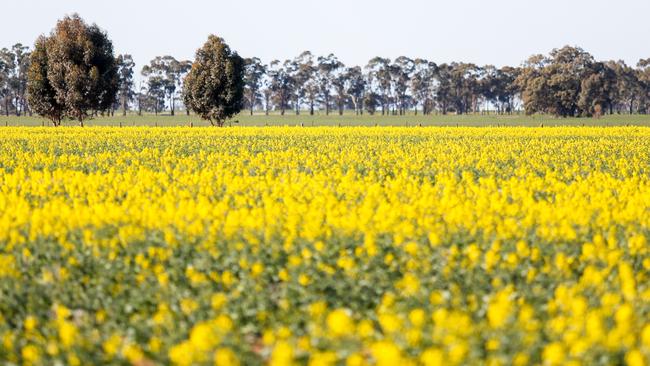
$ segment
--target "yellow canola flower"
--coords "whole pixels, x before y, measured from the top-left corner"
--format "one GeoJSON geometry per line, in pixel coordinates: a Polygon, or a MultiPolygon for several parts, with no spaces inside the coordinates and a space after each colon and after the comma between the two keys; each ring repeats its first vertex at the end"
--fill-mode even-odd
{"type": "Polygon", "coordinates": [[[333,337],[351,336],[355,328],[354,322],[351,318],[347,311],[343,309],[337,309],[328,314],[326,321],[328,329],[333,337]]]}
{"type": "Polygon", "coordinates": [[[100,361],[108,363],[202,365],[272,364],[421,365],[530,365],[577,365],[609,360],[647,366],[650,353],[650,288],[650,174],[650,127],[584,127],[506,128],[437,127],[429,128],[221,128],[2,128],[0,143],[0,284],[6,304],[0,317],[0,362],[11,364],[85,364],[100,361]]]}

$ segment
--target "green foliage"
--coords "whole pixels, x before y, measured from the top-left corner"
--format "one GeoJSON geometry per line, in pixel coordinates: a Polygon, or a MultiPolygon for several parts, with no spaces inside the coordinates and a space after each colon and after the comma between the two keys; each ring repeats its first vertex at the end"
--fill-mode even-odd
{"type": "Polygon", "coordinates": [[[36,80],[30,80],[28,88],[30,92],[29,98],[36,107],[34,111],[51,119],[56,124],[63,117],[73,118],[83,125],[83,121],[92,113],[99,111],[105,111],[112,107],[115,101],[118,88],[117,62],[113,54],[113,46],[107,35],[95,25],[88,26],[78,15],[64,17],[58,24],[49,37],[43,37],[35,44],[39,49],[33,60],[29,73],[36,80]]]}
{"type": "Polygon", "coordinates": [[[189,74],[185,77],[183,99],[187,108],[193,111],[212,124],[223,126],[224,121],[240,112],[243,106],[244,80],[244,61],[236,52],[232,51],[222,38],[211,35],[203,47],[196,52],[196,57],[189,74]]]}
{"type": "Polygon", "coordinates": [[[31,56],[31,65],[28,74],[29,81],[27,87],[28,101],[33,111],[42,116],[50,120],[56,126],[60,125],[64,116],[65,107],[57,101],[56,92],[48,78],[48,63],[47,43],[51,41],[44,37],[40,37],[36,42],[34,51],[31,56]]]}
{"type": "Polygon", "coordinates": [[[134,86],[134,81],[133,79],[135,63],[131,55],[125,54],[127,55],[119,55],[117,59],[118,75],[118,97],[123,110],[123,115],[126,116],[129,103],[134,99],[135,95],[133,90],[134,86]]]}

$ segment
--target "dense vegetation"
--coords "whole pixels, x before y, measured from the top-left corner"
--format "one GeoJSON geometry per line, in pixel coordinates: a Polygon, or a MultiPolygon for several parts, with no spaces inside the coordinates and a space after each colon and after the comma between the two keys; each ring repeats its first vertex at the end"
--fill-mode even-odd
{"type": "Polygon", "coordinates": [[[152,364],[205,365],[522,365],[642,365],[650,356],[650,245],[650,128],[453,128],[252,128],[244,129],[148,128],[91,128],[85,129],[3,128],[0,152],[0,363],[25,365],[152,364]]]}
{"type": "MultiPolygon", "coordinates": [[[[552,51],[547,55],[534,55],[518,66],[498,67],[459,62],[437,64],[431,60],[413,59],[403,56],[393,59],[375,57],[364,66],[345,66],[335,55],[317,56],[308,51],[291,60],[274,60],[265,65],[259,58],[251,57],[245,59],[243,99],[225,109],[236,110],[244,106],[252,115],[255,110],[266,112],[275,111],[283,115],[287,112],[315,114],[319,110],[328,116],[332,110],[340,114],[350,110],[357,114],[405,115],[407,110],[422,114],[462,114],[490,111],[503,115],[522,110],[527,114],[546,114],[560,116],[599,116],[616,113],[643,114],[650,112],[650,59],[640,60],[634,68],[621,61],[596,61],[592,55],[578,47],[566,46],[552,51]]],[[[102,99],[111,105],[85,107],[86,113],[78,111],[69,116],[83,119],[88,111],[93,115],[114,114],[116,110],[159,113],[168,110],[173,116],[178,108],[186,110],[182,96],[186,74],[190,72],[193,61],[176,59],[169,55],[157,57],[142,68],[140,74],[144,81],[142,88],[137,89],[134,82],[136,65],[129,54],[115,56],[118,75],[117,97],[102,99]]],[[[0,113],[20,115],[36,113],[51,117],[54,122],[63,115],[46,97],[55,91],[40,88],[45,93],[30,103],[27,97],[29,76],[36,82],[52,78],[43,72],[29,74],[30,63],[43,63],[46,59],[42,50],[45,38],[38,38],[33,52],[21,44],[0,50],[0,113]]],[[[107,82],[105,96],[113,96],[113,85],[107,82]]],[[[86,84],[85,89],[94,90],[86,84]]]]}

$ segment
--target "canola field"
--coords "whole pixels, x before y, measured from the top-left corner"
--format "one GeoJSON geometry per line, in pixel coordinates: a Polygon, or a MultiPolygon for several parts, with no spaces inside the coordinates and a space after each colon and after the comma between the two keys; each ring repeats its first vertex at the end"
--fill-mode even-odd
{"type": "Polygon", "coordinates": [[[7,365],[349,365],[650,365],[650,127],[475,128],[119,128],[8,128],[0,130],[0,363],[7,365]]]}

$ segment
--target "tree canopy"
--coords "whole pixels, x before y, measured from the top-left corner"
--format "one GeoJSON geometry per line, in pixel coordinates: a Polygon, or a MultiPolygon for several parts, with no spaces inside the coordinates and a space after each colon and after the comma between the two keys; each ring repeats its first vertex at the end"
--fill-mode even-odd
{"type": "Polygon", "coordinates": [[[222,38],[211,35],[206,43],[197,52],[191,70],[185,78],[183,99],[186,106],[213,125],[223,126],[224,121],[240,112],[243,107],[244,83],[244,77],[245,65],[244,61],[236,52],[232,51],[222,38]]]}
{"type": "Polygon", "coordinates": [[[29,71],[30,79],[28,83],[28,98],[35,112],[52,120],[55,125],[59,125],[62,118],[67,117],[79,121],[80,125],[93,113],[102,112],[111,108],[115,102],[118,89],[118,65],[113,53],[113,46],[106,34],[96,25],[88,25],[77,15],[65,17],[57,23],[56,27],[48,37],[40,37],[36,44],[29,71]]]}

